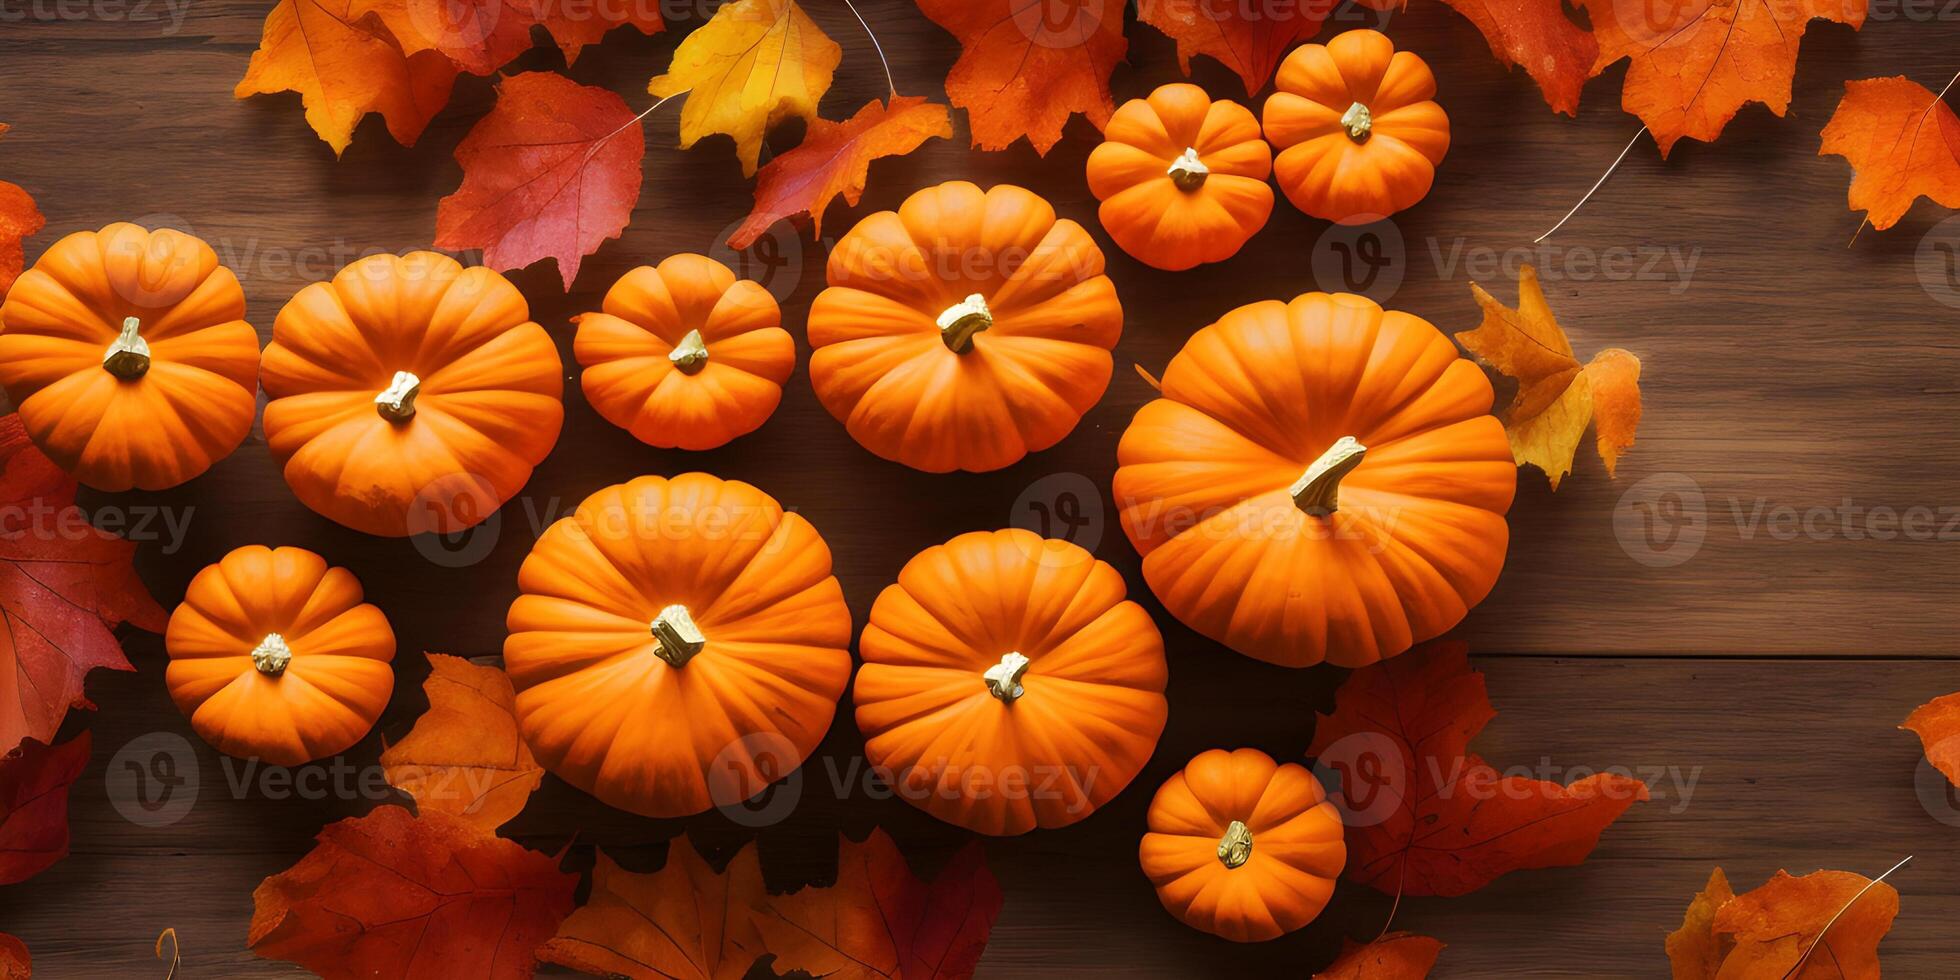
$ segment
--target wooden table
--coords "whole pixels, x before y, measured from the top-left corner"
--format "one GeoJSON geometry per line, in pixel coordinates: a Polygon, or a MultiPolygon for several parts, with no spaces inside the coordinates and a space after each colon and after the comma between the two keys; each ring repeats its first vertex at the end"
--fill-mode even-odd
{"type": "MultiPolygon", "coordinates": [[[[1456,140],[1429,200],[1399,217],[1374,295],[1454,331],[1476,323],[1467,278],[1510,300],[1516,261],[1534,261],[1580,351],[1623,345],[1644,357],[1646,416],[1614,482],[1588,450],[1558,494],[1534,471],[1521,473],[1509,563],[1495,592],[1463,625],[1500,715],[1477,746],[1498,767],[1631,767],[1658,782],[1581,867],[1515,874],[1468,898],[1404,900],[1394,922],[1448,942],[1437,976],[1654,976],[1666,970],[1660,942],[1715,864],[1747,888],[1779,869],[1880,871],[1908,852],[1901,917],[1881,949],[1888,976],[1948,973],[1960,948],[1960,804],[1922,764],[1916,739],[1894,728],[1922,700],[1960,688],[1953,630],[1960,538],[1960,283],[1938,267],[1960,242],[1960,220],[1923,203],[1894,230],[1862,233],[1845,204],[1848,166],[1815,150],[1846,79],[1903,73],[1935,89],[1955,70],[1956,25],[1911,5],[1886,4],[1861,33],[1819,22],[1806,39],[1789,117],[1747,107],[1716,145],[1684,142],[1665,163],[1645,140],[1592,202],[1545,248],[1528,244],[1579,198],[1639,125],[1616,107],[1623,66],[1590,85],[1578,120],[1552,115],[1523,74],[1504,71],[1468,22],[1431,0],[1420,0],[1388,30],[1435,65],[1456,140]],[[1883,538],[1867,533],[1873,508],[1933,516],[1883,538]]],[[[1329,913],[1295,936],[1238,947],[1183,928],[1161,912],[1134,859],[1153,788],[1202,748],[1247,745],[1298,760],[1343,671],[1269,668],[1199,639],[1155,606],[1106,500],[1120,430],[1151,393],[1129,365],[1160,370],[1190,333],[1234,305],[1313,289],[1345,287],[1320,223],[1281,204],[1270,225],[1233,261],[1181,275],[1155,273],[1111,249],[1110,268],[1129,314],[1110,391],[1064,444],[996,474],[927,476],[872,458],[818,406],[800,366],[773,421],[725,450],[695,454],[650,450],[595,416],[568,376],[565,434],[474,564],[436,566],[412,543],[345,532],[295,502],[258,435],[201,479],[163,495],[83,498],[92,511],[151,507],[189,521],[186,536],[146,542],[139,566],[167,607],[197,569],[243,543],[301,544],[355,569],[401,635],[397,697],[373,735],[344,756],[344,773],[368,766],[423,710],[421,650],[495,655],[519,565],[539,525],[599,487],[637,475],[698,469],[758,483],[826,534],[857,622],[907,557],[958,532],[1033,521],[1031,502],[1077,493],[1088,521],[1072,531],[1123,572],[1167,633],[1172,718],[1154,760],[1127,793],[1078,826],[989,843],[1007,898],[982,975],[1300,975],[1329,961],[1344,935],[1372,937],[1390,908],[1387,896],[1343,884],[1329,913]]],[[[0,39],[0,175],[31,188],[50,220],[29,257],[63,233],[123,219],[174,225],[209,239],[241,277],[262,336],[285,299],[359,253],[428,244],[438,199],[460,181],[450,151],[492,100],[489,82],[469,77],[415,149],[399,148],[371,117],[340,161],[305,128],[297,96],[232,100],[268,4],[202,0],[173,32],[165,7],[110,7],[77,21],[34,7],[0,39]]],[[[46,977],[162,975],[149,943],[175,926],[189,977],[289,975],[244,949],[253,886],[296,861],[323,824],[376,806],[358,787],[314,800],[274,791],[193,739],[198,799],[176,823],[143,827],[111,806],[103,775],[136,738],[190,735],[162,689],[161,639],[125,631],[134,673],[97,673],[88,685],[101,710],[68,721],[95,734],[95,762],[73,793],[73,855],[28,883],[0,889],[0,929],[24,937],[46,977]]],[[[830,789],[862,762],[847,704],[812,763],[801,801],[787,820],[756,831],[715,815],[655,822],[613,811],[552,779],[506,832],[551,850],[573,835],[645,870],[684,829],[720,859],[757,837],[772,881],[785,887],[830,874],[835,835],[886,826],[922,868],[935,868],[966,836],[897,801],[830,789]]],[[[591,259],[570,297],[548,263],[515,275],[570,364],[569,322],[625,270],[677,251],[714,249],[748,209],[750,189],[722,138],[679,152],[671,111],[651,118],[646,187],[631,228],[591,259]]],[[[1025,183],[1095,229],[1081,169],[1095,130],[1078,118],[1051,154],[970,152],[962,137],[877,166],[863,206],[828,215],[827,238],[920,186],[948,178],[1025,183]]],[[[902,0],[865,3],[904,92],[938,95],[956,43],[902,0]]],[[[656,39],[616,34],[571,73],[645,105],[644,84],[705,12],[686,10],[656,39]]],[[[794,332],[822,281],[822,249],[783,226],[745,261],[780,294],[794,332]]],[[[825,114],[844,115],[885,89],[875,55],[841,4],[810,0],[811,14],[847,51],[825,114]]],[[[1132,24],[1130,58],[1113,80],[1120,97],[1180,77],[1169,41],[1132,24]]],[[[1215,94],[1242,91],[1218,64],[1200,61],[1197,79],[1215,94]]],[[[557,53],[540,47],[517,67],[561,68],[557,53]]]]}

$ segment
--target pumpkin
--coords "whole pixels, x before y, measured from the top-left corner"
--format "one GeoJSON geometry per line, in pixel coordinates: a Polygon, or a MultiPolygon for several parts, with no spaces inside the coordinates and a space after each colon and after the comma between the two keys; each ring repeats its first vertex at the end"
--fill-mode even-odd
{"type": "Polygon", "coordinates": [[[1166,666],[1161,635],[1141,605],[1127,599],[1124,580],[1114,568],[1073,544],[1014,529],[964,534],[916,555],[876,599],[860,642],[861,666],[853,696],[867,758],[904,798],[942,820],[985,834],[1006,835],[1075,824],[1118,794],[1147,762],[1167,721],[1166,666]]]}
{"type": "Polygon", "coordinates": [[[1275,200],[1268,181],[1273,157],[1252,112],[1235,102],[1210,99],[1200,87],[1183,82],[1160,86],[1145,99],[1129,100],[1115,112],[1104,132],[1104,140],[1087,158],[1087,177],[1090,190],[1101,203],[1098,214],[1103,227],[1124,251],[1154,268],[1177,271],[1231,257],[1266,224],[1275,200]]]}
{"type": "Polygon", "coordinates": [[[380,609],[363,601],[362,587],[352,573],[303,548],[241,546],[194,576],[168,623],[164,641],[170,661],[164,676],[169,694],[203,740],[229,755],[287,767],[340,753],[365,737],[388,702],[395,682],[391,664],[397,640],[380,609]]]}
{"type": "Polygon", "coordinates": [[[504,654],[522,733],[540,763],[566,781],[615,807],[652,817],[678,817],[747,800],[803,762],[827,731],[849,676],[851,620],[824,541],[808,522],[753,486],[696,472],[668,479],[650,475],[598,491],[542,534],[519,570],[519,596],[509,609],[504,654]]]}
{"type": "Polygon", "coordinates": [[[1122,312],[1099,249],[1080,224],[1056,216],[1051,204],[1024,188],[1004,184],[985,191],[957,180],[919,191],[894,211],[879,212],[862,220],[838,242],[827,265],[828,287],[817,296],[808,318],[811,381],[821,403],[870,452],[927,472],[994,470],[1061,441],[1100,397],[1112,373],[1111,351],[1121,332],[1122,312]]]}
{"type": "Polygon", "coordinates": [[[1191,927],[1237,942],[1267,941],[1298,929],[1315,919],[1327,904],[1347,858],[1341,818],[1314,775],[1298,764],[1279,764],[1258,749],[1216,750],[1201,752],[1159,789],[1147,810],[1147,830],[1139,849],[1140,864],[1166,910],[1191,927]]]}
{"type": "Polygon", "coordinates": [[[1486,376],[1428,322],[1355,295],[1314,293],[1239,307],[1195,334],[1166,368],[1159,397],[1139,410],[1119,442],[1114,491],[1125,533],[1143,556],[1143,577],[1170,613],[1197,631],[1249,656],[1290,667],[1330,662],[1351,668],[1392,656],[1455,625],[1493,587],[1505,558],[1516,468],[1502,425],[1489,414],[1494,394],[1486,376]]]}
{"type": "Polygon", "coordinates": [[[1396,51],[1387,36],[1372,30],[1353,30],[1334,37],[1326,45],[1310,44],[1295,48],[1279,66],[1276,88],[1262,109],[1265,137],[1278,152],[1274,165],[1278,183],[1294,206],[1309,215],[1343,223],[1370,223],[1414,205],[1427,194],[1450,142],[1448,116],[1433,100],[1436,84],[1428,65],[1412,52],[1396,51]]]}
{"type": "Polygon", "coordinates": [[[647,444],[663,448],[712,449],[757,429],[775,410],[795,359],[794,341],[780,325],[781,315],[775,299],[756,282],[738,279],[725,265],[703,255],[681,254],[664,259],[657,267],[639,267],[623,276],[606,294],[602,312],[579,316],[574,351],[584,369],[581,379],[586,398],[602,416],[647,444]]]}
{"type": "Polygon", "coordinates": [[[234,450],[250,431],[255,411],[260,350],[255,329],[245,321],[245,299],[238,280],[204,241],[183,233],[118,223],[96,232],[79,232],[59,240],[13,285],[0,309],[0,380],[28,435],[43,452],[83,483],[106,491],[161,490],[188,481],[234,450]]]}
{"type": "Polygon", "coordinates": [[[297,497],[313,510],[345,526],[375,535],[400,536],[426,531],[449,534],[478,523],[515,494],[555,443],[563,419],[561,365],[555,346],[542,327],[530,321],[526,300],[505,277],[487,268],[466,268],[445,255],[418,251],[404,256],[382,254],[359,259],[327,282],[304,287],[278,315],[264,361],[265,437],[297,497]]]}

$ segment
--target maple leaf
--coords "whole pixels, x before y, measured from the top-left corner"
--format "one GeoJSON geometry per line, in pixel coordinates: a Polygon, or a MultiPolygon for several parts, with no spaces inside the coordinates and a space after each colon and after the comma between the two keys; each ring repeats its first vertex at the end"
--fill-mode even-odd
{"type": "Polygon", "coordinates": [[[571,909],[578,876],[558,871],[558,859],[490,835],[467,821],[438,811],[414,816],[399,806],[383,805],[364,817],[336,821],[319,832],[317,846],[289,870],[266,878],[255,891],[248,945],[264,958],[294,962],[331,980],[360,977],[441,978],[464,976],[494,980],[531,977],[537,965],[533,954],[571,909]]]}
{"type": "Polygon", "coordinates": [[[718,8],[708,23],[694,31],[677,47],[667,73],[652,78],[648,91],[661,99],[687,91],[680,126],[681,147],[685,150],[710,133],[724,133],[734,138],[745,177],[755,173],[765,130],[794,114],[814,122],[819,101],[828,89],[843,52],[793,0],[733,0],[718,8]]]}
{"type": "Polygon", "coordinates": [[[1248,96],[1255,95],[1270,79],[1289,46],[1314,37],[1337,4],[1331,0],[1301,0],[1285,4],[1220,3],[1215,0],[1142,0],[1137,18],[1175,40],[1180,66],[1187,77],[1191,74],[1190,61],[1194,55],[1207,55],[1239,74],[1248,96]]]}
{"type": "Polygon", "coordinates": [[[1428,976],[1445,944],[1433,938],[1405,932],[1395,932],[1384,935],[1365,945],[1344,941],[1341,954],[1327,969],[1313,974],[1313,980],[1422,980],[1428,976]]]}
{"type": "Polygon", "coordinates": [[[167,617],[142,584],[131,564],[136,545],[92,527],[73,502],[77,484],[30,443],[18,415],[0,416],[0,618],[6,629],[0,636],[0,751],[9,750],[27,738],[50,741],[70,708],[91,706],[84,695],[84,676],[93,669],[131,670],[111,630],[124,621],[150,632],[162,632],[167,617]]]}
{"type": "Polygon", "coordinates": [[[1484,34],[1494,56],[1507,67],[1523,67],[1540,89],[1548,105],[1556,111],[1575,117],[1584,83],[1598,73],[1599,47],[1592,33],[1576,25],[1565,12],[1562,0],[1443,0],[1468,19],[1484,34]]]}
{"type": "Polygon", "coordinates": [[[925,15],[955,36],[964,49],[945,81],[951,104],[966,109],[974,146],[989,150],[1004,149],[1024,136],[1042,156],[1060,139],[1069,116],[1081,112],[1101,129],[1115,111],[1108,78],[1126,53],[1123,0],[917,0],[925,15]]]}
{"type": "Polygon", "coordinates": [[[379,758],[389,783],[415,797],[417,812],[441,811],[463,818],[490,833],[518,814],[542,780],[543,772],[520,735],[514,711],[514,690],[508,677],[498,668],[475,665],[461,657],[427,653],[432,670],[424,685],[430,706],[403,740],[387,748],[379,758]]]}
{"type": "Polygon", "coordinates": [[[1960,692],[1935,698],[1915,709],[1899,727],[1919,735],[1926,759],[1952,783],[1960,786],[1960,692]]]}
{"type": "Polygon", "coordinates": [[[19,938],[0,932],[0,980],[31,980],[31,958],[27,947],[19,938]]]}
{"type": "Polygon", "coordinates": [[[1822,133],[1821,155],[1834,154],[1844,157],[1854,169],[1848,195],[1849,209],[1867,211],[1867,219],[1877,231],[1886,229],[1902,218],[1920,195],[1948,208],[1960,208],[1960,118],[1941,97],[1902,76],[1847,81],[1846,92],[1822,133]]]}
{"type": "Polygon", "coordinates": [[[556,73],[530,72],[502,79],[494,107],[471,130],[453,153],[465,172],[461,187],[438,204],[436,247],[483,250],[483,263],[499,270],[522,268],[547,257],[556,258],[565,288],[569,292],[583,257],[622,233],[640,194],[645,143],[636,117],[619,96],[605,89],[580,85],[556,73]]]}
{"type": "Polygon", "coordinates": [[[1875,980],[1880,975],[1877,948],[1899,911],[1899,895],[1892,886],[1853,873],[1827,870],[1797,877],[1780,870],[1767,884],[1735,896],[1719,867],[1691,903],[1681,926],[1665,942],[1675,980],[1875,980]]]}
{"type": "MultiPolygon", "coordinates": [[[[0,299],[3,299],[24,268],[23,240],[40,230],[46,222],[30,195],[22,187],[0,180],[0,299]]],[[[0,136],[4,136],[11,127],[0,122],[0,136]]]]}
{"type": "Polygon", "coordinates": [[[598,853],[590,898],[561,923],[557,935],[538,949],[538,959],[599,976],[701,980],[740,980],[762,952],[750,915],[751,908],[764,900],[765,891],[753,843],[742,848],[724,871],[717,875],[683,835],[670,841],[666,863],[657,873],[637,874],[624,871],[603,852],[598,853]]]}
{"type": "Polygon", "coordinates": [[[31,740],[25,741],[0,760],[0,885],[23,881],[53,865],[68,853],[70,835],[68,824],[68,792],[90,759],[90,735],[86,731],[58,747],[31,740]]]}
{"type": "Polygon", "coordinates": [[[866,184],[871,160],[908,154],[933,137],[949,138],[954,134],[947,108],[919,97],[894,97],[889,104],[874,99],[843,124],[821,119],[812,122],[801,145],[772,159],[760,170],[755,191],[756,206],[747,219],[729,236],[729,248],[744,250],[775,222],[799,213],[811,214],[814,235],[820,235],[821,214],[840,193],[848,205],[857,205],[866,184]]]}
{"type": "Polygon", "coordinates": [[[1714,924],[1717,911],[1735,897],[1722,869],[1717,866],[1702,890],[1691,901],[1680,928],[1669,934],[1665,941],[1665,949],[1676,980],[1699,977],[1712,978],[1719,971],[1722,961],[1734,944],[1732,939],[1714,934],[1714,924]]]}
{"type": "Polygon", "coordinates": [[[351,21],[372,15],[380,22],[404,54],[413,57],[425,52],[437,52],[462,70],[488,76],[532,47],[531,26],[537,21],[531,0],[351,0],[347,18],[351,21]]]}
{"type": "Polygon", "coordinates": [[[1553,491],[1571,469],[1576,448],[1589,423],[1593,426],[1599,453],[1611,478],[1619,457],[1633,444],[1641,412],[1638,357],[1617,347],[1601,351],[1584,367],[1575,357],[1569,341],[1550,310],[1534,268],[1527,264],[1520,271],[1518,308],[1506,307],[1473,281],[1472,292],[1484,315],[1477,329],[1455,333],[1456,339],[1478,358],[1519,383],[1505,420],[1505,429],[1518,465],[1535,465],[1546,473],[1553,491]]]}
{"type": "Polygon", "coordinates": [[[533,6],[534,20],[544,27],[561,49],[568,67],[575,64],[585,46],[597,43],[610,31],[618,27],[631,26],[644,35],[651,36],[663,30],[665,26],[657,3],[647,0],[528,0],[533,6]]]}
{"type": "Polygon", "coordinates": [[[1589,13],[1599,51],[1594,73],[1624,58],[1631,59],[1622,90],[1622,107],[1639,117],[1654,136],[1664,159],[1681,137],[1713,142],[1744,104],[1760,101],[1779,117],[1787,110],[1800,43],[1810,20],[1818,17],[1861,28],[1869,0],[1579,0],[1589,13]]]}
{"type": "Polygon", "coordinates": [[[390,35],[367,27],[368,20],[351,12],[354,0],[280,0],[264,22],[261,42],[234,94],[237,99],[286,91],[300,93],[309,125],[339,156],[350,143],[355,125],[369,112],[380,112],[392,137],[405,146],[413,146],[429,122],[447,101],[457,73],[454,63],[434,50],[407,55],[390,35]]]}
{"type": "Polygon", "coordinates": [[[1635,779],[1604,771],[1566,785],[1500,773],[1468,751],[1468,742],[1496,715],[1486,696],[1482,675],[1471,670],[1463,643],[1432,643],[1355,671],[1337,691],[1335,712],[1319,718],[1308,754],[1342,775],[1338,798],[1347,813],[1348,877],[1391,894],[1460,896],[1512,871],[1578,864],[1590,854],[1603,830],[1636,801],[1648,799],[1647,786],[1635,779]]]}

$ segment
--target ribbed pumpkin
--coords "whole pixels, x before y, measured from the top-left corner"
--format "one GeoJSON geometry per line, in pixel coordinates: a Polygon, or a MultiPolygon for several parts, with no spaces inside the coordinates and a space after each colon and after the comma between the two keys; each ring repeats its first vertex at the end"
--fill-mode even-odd
{"type": "Polygon", "coordinates": [[[419,252],[365,257],[342,269],[331,282],[306,286],[279,313],[264,360],[263,383],[270,399],[263,419],[267,441],[298,498],[315,511],[350,528],[382,536],[453,532],[478,523],[518,492],[555,443],[563,421],[561,367],[555,346],[542,327],[531,321],[524,297],[501,275],[487,268],[465,268],[444,254],[419,252]]]}
{"type": "Polygon", "coordinates": [[[795,360],[794,340],[780,325],[781,315],[775,299],[758,283],[738,279],[724,264],[698,254],[677,254],[653,267],[639,267],[624,275],[607,293],[602,311],[579,316],[574,352],[584,370],[580,380],[587,399],[603,417],[653,447],[699,450],[715,448],[758,428],[775,410],[795,360]]]}
{"type": "Polygon", "coordinates": [[[1114,491],[1125,533],[1144,556],[1143,575],[1167,610],[1190,627],[1251,657],[1287,666],[1364,665],[1397,654],[1454,626],[1493,587],[1505,558],[1516,469],[1502,425],[1489,414],[1494,394],[1486,376],[1428,322],[1354,295],[1311,293],[1287,303],[1268,301],[1240,307],[1195,334],[1165,370],[1160,397],[1141,408],[1119,442],[1114,491]]]}
{"type": "Polygon", "coordinates": [[[986,190],[957,180],[916,192],[896,210],[866,217],[839,241],[828,262],[828,284],[810,310],[811,380],[819,399],[860,444],[879,456],[930,472],[994,470],[1061,441],[1100,397],[1113,370],[1110,352],[1122,331],[1122,311],[1099,249],[1081,225],[1057,217],[1048,202],[1021,187],[1002,185],[986,190]]]}
{"type": "Polygon", "coordinates": [[[169,694],[202,738],[228,755],[289,767],[342,752],[365,737],[388,702],[395,682],[391,663],[397,640],[380,609],[366,602],[355,575],[302,548],[240,547],[195,575],[168,624],[164,642],[170,659],[165,678],[169,694]]]}
{"type": "Polygon", "coordinates": [[[84,484],[108,491],[165,489],[195,478],[236,448],[249,432],[255,412],[260,349],[254,328],[244,321],[246,303],[238,281],[204,241],[183,233],[118,223],[96,232],[79,232],[59,240],[13,286],[0,309],[0,381],[35,445],[84,484]]]}
{"type": "Polygon", "coordinates": [[[831,570],[831,553],[813,526],[749,484],[692,472],[669,480],[652,475],[600,490],[542,534],[519,571],[520,596],[508,610],[504,665],[515,687],[520,730],[544,767],[610,805],[651,817],[678,817],[749,799],[805,760],[829,727],[850,673],[851,616],[831,570]]]}
{"type": "Polygon", "coordinates": [[[854,687],[857,721],[865,737],[867,759],[891,778],[899,795],[942,820],[985,834],[1006,835],[1072,824],[1086,817],[1126,787],[1151,755],[1167,720],[1167,671],[1160,633],[1141,606],[1128,599],[1120,573],[1074,544],[1012,529],[964,534],[915,556],[876,600],[860,642],[862,665],[854,687]]]}
{"type": "Polygon", "coordinates": [[[1426,62],[1409,51],[1397,52],[1388,37],[1370,29],[1339,34],[1325,45],[1307,44],[1294,49],[1281,64],[1276,77],[1277,90],[1267,99],[1262,113],[1265,137],[1278,152],[1274,166],[1279,185],[1291,202],[1306,214],[1338,222],[1368,223],[1408,208],[1427,195],[1450,142],[1448,117],[1434,101],[1436,82],[1426,62]]]}
{"type": "Polygon", "coordinates": [[[1145,99],[1130,100],[1118,109],[1104,130],[1104,140],[1087,158],[1089,190],[1102,202],[1098,214],[1103,227],[1124,251],[1154,268],[1175,271],[1230,258],[1267,223],[1275,198],[1268,182],[1273,157],[1253,113],[1235,102],[1211,100],[1201,88],[1185,82],[1160,86],[1145,99]]]}
{"type": "Polygon", "coordinates": [[[1167,911],[1191,927],[1238,942],[1268,941],[1300,928],[1317,917],[1329,901],[1346,860],[1342,821],[1317,779],[1304,766],[1277,763],[1258,749],[1213,750],[1199,754],[1160,788],[1150,804],[1138,859],[1167,911]]]}

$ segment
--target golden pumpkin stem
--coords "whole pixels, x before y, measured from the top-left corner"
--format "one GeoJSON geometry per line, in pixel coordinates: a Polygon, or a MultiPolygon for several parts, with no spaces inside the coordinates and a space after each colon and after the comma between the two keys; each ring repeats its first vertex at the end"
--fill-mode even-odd
{"type": "Polygon", "coordinates": [[[668,358],[682,374],[692,375],[700,371],[709,359],[709,351],[699,329],[691,329],[682,340],[669,354],[668,358]]]}
{"type": "Polygon", "coordinates": [[[254,667],[261,673],[268,676],[277,676],[283,673],[292,659],[292,653],[286,641],[279,632],[267,633],[251,654],[254,667]]]}
{"type": "Polygon", "coordinates": [[[938,316],[936,322],[946,346],[956,353],[963,354],[971,349],[974,335],[990,328],[994,322],[994,317],[983,296],[977,292],[967,296],[964,300],[949,307],[938,316]]]}
{"type": "Polygon", "coordinates": [[[1340,122],[1350,139],[1356,143],[1363,143],[1370,137],[1372,130],[1372,113],[1366,105],[1357,101],[1352,103],[1341,117],[1340,122]]]}
{"type": "Polygon", "coordinates": [[[1192,192],[1203,186],[1210,173],[1209,169],[1200,159],[1194,147],[1187,147],[1168,169],[1167,174],[1181,191],[1192,192]]]}
{"type": "Polygon", "coordinates": [[[1352,436],[1343,436],[1327,449],[1289,488],[1288,492],[1299,508],[1312,517],[1329,517],[1337,510],[1339,481],[1363,462],[1367,449],[1352,436]]]}
{"type": "Polygon", "coordinates": [[[1032,660],[1018,652],[1009,652],[1002,657],[1000,662],[983,672],[983,680],[990,694],[1009,706],[1026,692],[1021,681],[1032,660]]]}
{"type": "Polygon", "coordinates": [[[1253,847],[1253,837],[1249,829],[1242,821],[1232,820],[1220,840],[1217,850],[1217,857],[1229,870],[1241,867],[1249,860],[1253,847]]]}
{"type": "Polygon", "coordinates": [[[390,422],[407,423],[416,412],[415,401],[419,393],[420,381],[417,375],[407,371],[397,371],[386,389],[375,396],[374,401],[379,415],[390,422]]]}
{"type": "Polygon", "coordinates": [[[682,604],[672,604],[662,609],[651,624],[651,634],[655,641],[655,654],[674,668],[680,668],[705,648],[705,637],[694,622],[688,609],[682,604]]]}
{"type": "Polygon", "coordinates": [[[106,349],[102,363],[103,368],[111,374],[121,380],[134,380],[143,376],[151,365],[151,351],[148,343],[139,333],[141,322],[138,317],[130,316],[124,319],[117,338],[106,349]]]}

